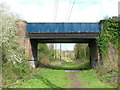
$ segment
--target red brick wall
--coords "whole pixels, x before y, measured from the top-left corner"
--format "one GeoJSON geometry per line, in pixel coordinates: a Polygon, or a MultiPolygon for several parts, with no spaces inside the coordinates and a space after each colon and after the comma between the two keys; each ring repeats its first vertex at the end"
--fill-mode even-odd
{"type": "Polygon", "coordinates": [[[23,49],[23,51],[28,58],[30,60],[32,57],[32,53],[31,48],[30,39],[28,38],[26,38],[26,22],[22,21],[18,21],[20,22],[17,22],[17,27],[18,29],[17,34],[19,37],[19,41],[20,45],[23,49]]]}
{"type": "Polygon", "coordinates": [[[16,33],[19,37],[19,40],[18,40],[20,44],[20,46],[25,54],[25,27],[26,23],[21,21],[20,21],[18,22],[17,23],[17,28],[18,28],[16,33]]]}
{"type": "Polygon", "coordinates": [[[18,27],[17,35],[19,35],[21,37],[25,37],[25,31],[26,23],[22,21],[18,21],[20,22],[17,22],[17,29],[18,27]]]}
{"type": "Polygon", "coordinates": [[[31,59],[32,58],[32,54],[30,41],[29,38],[26,38],[25,41],[25,55],[29,58],[27,59],[31,59]]]}

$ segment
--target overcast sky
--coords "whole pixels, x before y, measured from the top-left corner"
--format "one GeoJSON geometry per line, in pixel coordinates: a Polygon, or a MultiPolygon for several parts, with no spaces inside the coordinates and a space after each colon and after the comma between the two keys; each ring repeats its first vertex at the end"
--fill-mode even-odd
{"type": "Polygon", "coordinates": [[[20,17],[28,22],[54,22],[52,21],[59,22],[63,22],[67,21],[72,22],[96,22],[103,18],[107,16],[117,16],[118,14],[118,1],[120,0],[75,0],[75,3],[74,0],[0,0],[6,2],[11,8],[12,11],[18,13],[20,17]],[[73,3],[74,1],[74,5],[73,3]],[[72,11],[71,9],[72,7],[72,11]],[[56,20],[55,18],[56,16],[56,20]]]}
{"type": "MultiPolygon", "coordinates": [[[[107,16],[109,17],[113,16],[117,16],[118,14],[118,1],[120,1],[120,0],[0,0],[0,1],[8,3],[6,4],[11,7],[11,11],[19,15],[21,19],[23,19],[27,21],[28,22],[97,22],[107,16]]],[[[64,44],[63,46],[62,44],[62,49],[64,49],[73,50],[74,46],[74,44],[64,44]]],[[[58,47],[59,49],[59,44],[58,47]]]]}

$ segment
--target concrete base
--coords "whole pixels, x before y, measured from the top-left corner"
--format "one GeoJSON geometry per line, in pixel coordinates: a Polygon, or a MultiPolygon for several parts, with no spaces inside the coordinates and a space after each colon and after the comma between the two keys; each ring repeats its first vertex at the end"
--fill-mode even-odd
{"type": "Polygon", "coordinates": [[[37,64],[37,53],[38,55],[37,50],[37,44],[38,44],[36,40],[26,39],[26,43],[25,47],[26,45],[25,52],[25,53],[28,58],[28,63],[31,69],[32,68],[36,68],[37,64]]]}
{"type": "Polygon", "coordinates": [[[32,68],[36,68],[37,64],[37,61],[33,60],[28,60],[29,67],[32,68]]]}

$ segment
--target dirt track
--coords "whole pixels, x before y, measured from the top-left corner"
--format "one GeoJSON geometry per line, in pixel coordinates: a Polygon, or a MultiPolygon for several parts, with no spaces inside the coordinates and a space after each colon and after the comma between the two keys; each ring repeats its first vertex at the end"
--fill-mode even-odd
{"type": "Polygon", "coordinates": [[[72,84],[71,82],[71,88],[82,88],[81,84],[76,75],[76,74],[80,72],[78,71],[72,71],[68,72],[70,73],[70,78],[72,81],[71,80],[72,84]]]}

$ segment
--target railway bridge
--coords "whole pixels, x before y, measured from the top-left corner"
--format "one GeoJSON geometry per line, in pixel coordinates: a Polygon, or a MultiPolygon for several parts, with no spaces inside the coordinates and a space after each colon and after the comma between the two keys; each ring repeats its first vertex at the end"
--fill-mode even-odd
{"type": "Polygon", "coordinates": [[[99,58],[99,54],[96,43],[96,37],[99,36],[100,27],[99,23],[86,23],[76,22],[78,23],[72,22],[50,22],[52,23],[44,22],[35,22],[31,23],[23,22],[18,22],[18,33],[21,37],[20,41],[22,45],[24,42],[25,48],[25,53],[29,58],[30,61],[34,61],[34,64],[32,66],[33,68],[36,67],[37,55],[37,47],[38,43],[88,43],[90,50],[90,61],[91,67],[94,67],[96,65],[97,61],[99,58]]]}

